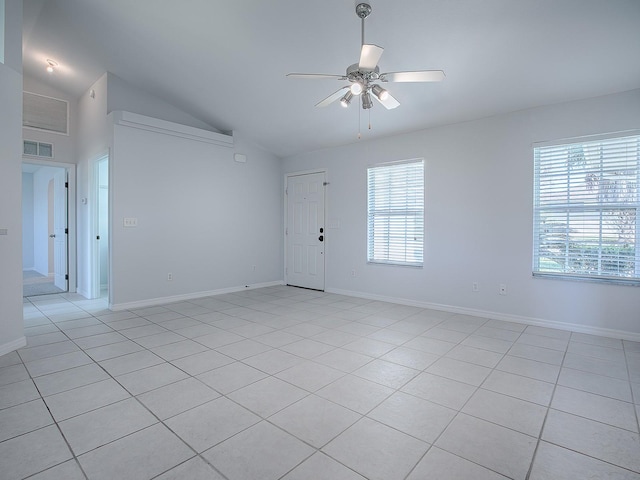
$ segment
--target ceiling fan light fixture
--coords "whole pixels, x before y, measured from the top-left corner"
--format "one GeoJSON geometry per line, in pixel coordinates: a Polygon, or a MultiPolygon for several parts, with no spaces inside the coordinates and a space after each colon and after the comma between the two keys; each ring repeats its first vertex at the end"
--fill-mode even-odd
{"type": "Polygon", "coordinates": [[[340,102],[342,107],[346,108],[350,105],[353,95],[350,90],[341,98],[340,102]]]}
{"type": "Polygon", "coordinates": [[[353,82],[350,88],[351,93],[354,95],[358,95],[362,93],[363,89],[363,88],[362,84],[358,82],[353,82]]]}
{"type": "Polygon", "coordinates": [[[366,110],[372,108],[373,104],[371,97],[368,91],[362,94],[362,108],[366,110]]]}
{"type": "Polygon", "coordinates": [[[373,85],[372,90],[372,91],[377,98],[381,101],[383,101],[389,98],[389,94],[387,90],[383,88],[376,84],[377,85],[373,85]]]}

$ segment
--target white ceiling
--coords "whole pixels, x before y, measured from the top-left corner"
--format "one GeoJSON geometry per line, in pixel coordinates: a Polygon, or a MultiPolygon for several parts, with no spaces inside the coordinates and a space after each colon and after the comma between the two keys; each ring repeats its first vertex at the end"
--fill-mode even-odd
{"type": "Polygon", "coordinates": [[[385,85],[402,105],[389,112],[376,102],[370,112],[371,130],[367,130],[368,112],[341,108],[337,102],[322,110],[313,106],[345,83],[334,80],[306,80],[285,78],[288,72],[305,72],[343,74],[347,66],[358,61],[360,46],[360,23],[353,0],[24,0],[24,73],[78,97],[107,70],[152,93],[222,131],[236,130],[279,157],[357,141],[358,116],[361,112],[362,139],[385,136],[533,107],[640,88],[640,0],[372,0],[373,13],[366,21],[366,42],[385,47],[380,71],[443,69],[447,76],[443,83],[412,84],[398,83],[385,85]],[[45,73],[45,59],[54,58],[61,66],[52,76],[45,73]]]}

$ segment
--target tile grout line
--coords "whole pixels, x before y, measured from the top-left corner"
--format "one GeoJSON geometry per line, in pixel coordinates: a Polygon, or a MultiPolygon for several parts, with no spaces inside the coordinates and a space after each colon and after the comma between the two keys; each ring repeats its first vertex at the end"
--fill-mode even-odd
{"type": "MultiPolygon", "coordinates": [[[[31,381],[39,395],[39,399],[41,400],[48,412],[50,417],[64,441],[68,449],[68,450],[75,462],[78,466],[85,479],[89,479],[88,478],[69,442],[56,419],[50,409],[34,379],[29,371],[26,367],[26,365],[19,352],[17,352],[22,362],[23,366],[27,372],[31,381]]],[[[66,460],[39,472],[35,472],[32,476],[41,473],[58,466],[68,461],[66,460]]],[[[40,430],[38,429],[33,431],[40,430]]]]}
{"type": "Polygon", "coordinates": [[[569,338],[567,342],[567,345],[563,353],[563,356],[561,364],[557,374],[552,393],[550,397],[548,405],[547,404],[545,415],[542,423],[529,467],[524,480],[529,480],[530,478],[544,432],[546,425],[547,420],[555,394],[558,385],[558,381],[560,377],[568,351],[569,345],[571,338],[573,332],[570,332],[569,338]]]}
{"type": "MultiPolygon", "coordinates": [[[[572,336],[574,335],[572,331],[564,351],[561,364],[558,371],[549,403],[546,407],[545,418],[544,416],[543,422],[538,435],[537,441],[527,475],[527,478],[529,478],[537,454],[538,448],[542,440],[542,437],[546,423],[549,412],[551,409],[551,404],[553,400],[558,384],[559,377],[565,362],[566,357],[572,336]]],[[[402,385],[398,387],[391,387],[392,392],[380,402],[370,409],[367,413],[363,414],[358,413],[361,417],[354,423],[356,423],[362,420],[362,418],[371,418],[367,416],[372,412],[372,411],[383,403],[388,400],[389,397],[401,391],[401,389],[409,383],[419,375],[427,369],[434,363],[444,358],[454,358],[445,356],[452,350],[450,350],[444,354],[438,355],[438,359],[433,362],[428,366],[423,369],[417,371],[421,373],[419,373],[407,381],[402,385]]],[[[144,338],[147,336],[140,337],[136,337],[136,339],[131,339],[123,335],[127,340],[137,344],[144,350],[140,351],[146,351],[158,356],[165,363],[173,366],[186,374],[188,378],[193,378],[215,391],[215,389],[209,386],[197,377],[197,375],[193,375],[179,367],[173,364],[172,362],[181,358],[185,358],[191,356],[191,354],[187,355],[183,357],[179,357],[178,359],[174,359],[170,361],[158,355],[149,348],[139,344],[135,341],[139,338],[144,338]]],[[[112,375],[97,361],[90,356],[89,357],[93,363],[98,365],[103,371],[105,371],[109,378],[113,379],[127,391],[132,397],[136,398],[136,401],[140,404],[156,418],[158,422],[164,425],[169,428],[163,421],[152,412],[138,399],[136,395],[132,395],[130,391],[127,389],[112,375]]],[[[404,317],[400,319],[396,319],[392,324],[381,326],[355,320],[349,320],[350,324],[356,323],[364,325],[368,325],[372,326],[376,328],[376,332],[385,329],[390,328],[388,329],[393,330],[392,326],[397,323],[411,316],[411,315],[404,317]]],[[[357,369],[351,372],[340,372],[344,374],[339,378],[332,381],[328,384],[320,388],[324,388],[329,385],[338,381],[338,380],[347,376],[353,376],[357,378],[361,378],[367,381],[375,383],[375,384],[384,386],[388,388],[388,385],[385,385],[375,380],[370,380],[365,377],[361,377],[354,373],[356,371],[360,368],[362,368],[362,366],[357,369]]],[[[403,346],[412,339],[420,337],[430,330],[442,324],[446,319],[442,319],[436,324],[431,326],[426,330],[420,334],[411,334],[412,338],[400,344],[389,344],[393,346],[392,351],[403,346]]],[[[448,424],[449,426],[455,420],[465,407],[465,406],[470,400],[482,387],[487,378],[485,378],[480,384],[480,385],[476,387],[474,391],[461,408],[457,411],[455,415],[448,424]]],[[[270,417],[271,417],[279,412],[276,412],[266,417],[258,416],[261,420],[259,421],[264,421],[283,431],[306,444],[309,445],[307,442],[299,438],[295,435],[291,434],[282,428],[276,425],[271,422],[270,417]]],[[[302,357],[298,357],[298,355],[293,354],[280,349],[283,346],[277,347],[272,347],[271,345],[265,344],[271,349],[267,351],[276,351],[285,352],[296,356],[301,359],[302,362],[308,361],[324,365],[314,361],[316,357],[310,358],[302,357]]],[[[446,429],[446,427],[438,436],[434,442],[429,446],[425,452],[413,467],[411,471],[406,475],[410,476],[412,471],[413,471],[435,444],[440,437],[446,429]]],[[[508,356],[509,352],[517,340],[513,340],[515,341],[511,341],[511,347],[504,354],[503,352],[501,358],[494,366],[490,368],[491,372],[489,374],[494,371],[497,371],[497,367],[500,362],[507,356],[508,356]]],[[[316,395],[315,391],[311,392],[305,389],[301,389],[306,391],[307,394],[303,397],[297,400],[291,404],[284,407],[278,411],[281,411],[313,395],[316,395]]],[[[255,325],[262,325],[271,327],[271,324],[268,325],[262,321],[258,320],[252,320],[241,317],[236,317],[235,315],[231,315],[235,318],[238,318],[244,321],[249,322],[255,325]]],[[[301,388],[296,385],[280,378],[276,377],[276,374],[282,372],[280,371],[273,373],[263,372],[268,376],[264,378],[269,378],[269,377],[283,381],[292,385],[298,388],[301,388]]],[[[184,316],[181,318],[193,318],[189,315],[198,315],[196,314],[190,313],[182,309],[182,311],[168,309],[174,312],[184,316]]],[[[320,322],[314,323],[314,320],[310,320],[306,322],[302,321],[299,323],[310,323],[315,325],[322,326],[329,329],[326,331],[335,330],[338,327],[326,327],[320,322]]],[[[229,357],[235,361],[231,363],[238,362],[247,365],[244,361],[248,359],[256,356],[262,353],[258,353],[247,357],[245,357],[239,360],[233,357],[229,357]]],[[[627,371],[627,379],[631,389],[631,380],[629,370],[629,362],[627,357],[625,353],[625,363],[627,371]]],[[[74,340],[78,339],[71,339],[65,331],[59,330],[60,331],[75,345],[84,353],[86,354],[85,349],[76,344],[74,340]]],[[[56,322],[52,321],[46,314],[36,306],[32,305],[41,312],[44,317],[52,324],[59,328],[56,322]]],[[[375,361],[381,359],[389,351],[384,354],[375,356],[363,366],[365,366],[375,361]]],[[[335,312],[333,313],[323,313],[318,317],[313,316],[315,320],[322,318],[327,318],[333,316],[335,312]]],[[[167,332],[171,332],[183,337],[187,340],[192,341],[199,343],[193,338],[185,337],[174,330],[168,329],[167,328],[167,332]]],[[[248,409],[234,401],[230,398],[226,395],[233,392],[227,392],[227,394],[219,394],[223,397],[245,409],[248,409]]],[[[97,316],[90,312],[86,312],[90,315],[88,316],[98,320],[101,324],[109,326],[111,328],[107,323],[100,320],[97,316]]],[[[359,339],[355,341],[358,341],[364,339],[369,339],[369,335],[376,333],[374,332],[370,334],[358,334],[359,339]]],[[[400,432],[413,438],[417,438],[410,434],[404,432],[392,426],[386,426],[396,431],[400,432]]],[[[251,306],[245,305],[239,305],[236,307],[230,307],[226,310],[237,308],[242,308],[251,309],[251,306]]],[[[310,340],[315,341],[317,340],[313,340],[313,336],[306,336],[301,340],[297,340],[291,343],[304,340],[310,340]]],[[[458,361],[475,365],[486,366],[480,364],[465,360],[458,360],[458,361]]],[[[305,310],[308,312],[315,312],[319,310],[327,311],[325,308],[315,308],[310,310],[305,310]]],[[[149,320],[142,316],[138,316],[138,318],[143,318],[153,324],[160,326],[160,322],[156,322],[149,320]]],[[[23,366],[26,370],[26,365],[22,357],[18,351],[18,355],[23,366]]],[[[337,347],[334,345],[330,345],[333,347],[331,351],[339,349],[344,349],[344,345],[337,347]]],[[[333,439],[326,443],[329,443],[347,429],[352,427],[353,425],[346,427],[346,429],[336,435],[333,439]]],[[[205,351],[212,351],[217,352],[216,348],[211,348],[205,345],[203,346],[208,349],[205,351]]],[[[296,468],[302,463],[306,462],[306,458],[305,458],[290,470],[290,471],[296,468]]],[[[326,306],[324,303],[318,305],[322,307],[330,306],[332,302],[326,302],[326,306]]],[[[245,340],[248,339],[254,341],[258,341],[252,339],[256,336],[247,337],[242,335],[245,340]]],[[[335,402],[331,400],[325,399],[326,400],[337,405],[339,405],[344,408],[348,408],[335,402]]],[[[271,313],[264,310],[256,309],[252,309],[257,312],[271,313]]],[[[53,421],[57,426],[61,434],[62,434],[59,426],[57,421],[52,417],[53,421]]],[[[481,326],[474,331],[468,334],[465,339],[474,334],[481,326]]],[[[638,422],[638,410],[635,408],[634,409],[636,416],[636,422],[638,422]]],[[[129,354],[123,354],[111,358],[119,358],[125,356],[129,354]]],[[[34,384],[33,378],[28,370],[27,371],[30,379],[34,384]]],[[[316,452],[320,452],[322,448],[317,448],[312,446],[316,452]]],[[[40,399],[44,400],[39,390],[36,385],[36,388],[40,396],[40,399]]],[[[178,436],[190,449],[195,450],[188,445],[182,438],[178,436]]],[[[193,320],[199,321],[203,325],[213,325],[194,319],[193,320]]],[[[518,337],[522,336],[526,329],[526,326],[525,329],[521,331],[518,337]]],[[[71,449],[70,450],[78,464],[78,460],[77,458],[71,449]]],[[[464,339],[454,344],[457,346],[461,345],[461,343],[464,339]]],[[[368,316],[375,315],[373,312],[362,318],[367,318],[368,316]]],[[[633,402],[633,389],[632,391],[632,406],[635,407],[635,404],[633,402]]],[[[155,388],[150,391],[156,390],[165,386],[165,384],[160,387],[155,388]]],[[[178,382],[182,380],[177,380],[168,384],[169,385],[178,382]]],[[[283,307],[291,307],[291,305],[282,304],[283,307]]],[[[63,436],[67,445],[69,448],[68,440],[63,436]]],[[[302,301],[293,303],[303,303],[309,300],[304,300],[302,301]]],[[[354,304],[350,309],[356,308],[358,305],[354,304]]],[[[111,329],[119,334],[121,332],[119,330],[111,329]]],[[[61,322],[68,321],[72,321],[76,319],[70,319],[68,320],[64,320],[61,322]]],[[[251,383],[239,388],[243,388],[256,382],[251,383]]],[[[198,405],[187,410],[188,411],[198,407],[198,405]]],[[[225,439],[215,445],[217,445],[229,439],[225,439]]],[[[221,366],[207,371],[212,371],[218,368],[223,367],[221,366]]],[[[281,328],[273,331],[283,331],[283,329],[281,328]]],[[[135,431],[125,436],[133,434],[140,430],[135,431]]],[[[181,304],[184,303],[192,303],[187,301],[188,302],[177,302],[181,304]]],[[[133,371],[137,371],[149,367],[141,367],[143,368],[133,371]]],[[[169,429],[175,436],[176,434],[173,430],[169,429]]],[[[179,340],[173,343],[178,343],[184,340],[179,340]]],[[[483,325],[485,325],[489,320],[487,319],[483,325]]],[[[169,471],[177,466],[177,465],[170,468],[169,471]]],[[[286,298],[291,298],[290,297],[279,297],[284,299],[286,298]]],[[[451,315],[450,318],[456,317],[455,315],[451,315]]],[[[132,314],[137,315],[132,310],[131,312],[132,314]]],[[[283,371],[293,367],[287,367],[283,371]]],[[[241,432],[237,432],[239,433],[234,434],[231,438],[241,432]]],[[[450,377],[442,376],[442,378],[448,378],[450,377]]],[[[401,364],[396,364],[405,367],[407,367],[401,364]]],[[[518,374],[520,376],[527,377],[524,375],[518,374]]],[[[200,456],[197,452],[197,450],[195,455],[200,456]]],[[[48,410],[48,405],[44,402],[48,410]]],[[[190,459],[188,459],[181,463],[184,463],[190,459]]],[[[348,309],[343,309],[341,311],[345,311],[348,309]]],[[[225,331],[230,331],[225,329],[221,329],[225,331]]],[[[407,395],[415,396],[416,395],[408,394],[407,395]]],[[[272,314],[279,317],[280,315],[272,314]]],[[[480,348],[478,347],[469,347],[472,348],[480,348]]],[[[374,339],[373,340],[379,341],[381,340],[374,339]]],[[[42,344],[45,346],[50,344],[42,344]]],[[[70,369],[77,368],[78,367],[73,367],[70,369]]],[[[481,465],[484,469],[488,467],[485,467],[481,465]]],[[[484,347],[479,349],[484,350],[484,347]]],[[[281,305],[279,304],[273,303],[276,305],[281,305]]],[[[624,343],[623,345],[623,352],[624,350],[624,343]]],[[[440,376],[442,375],[432,374],[435,375],[440,376]]],[[[321,297],[314,297],[317,298],[323,298],[321,297]]],[[[256,306],[256,303],[252,304],[256,306]]],[[[76,328],[82,328],[81,326],[76,328]]],[[[136,328],[135,326],[130,328],[136,328]]],[[[492,336],[487,338],[493,338],[492,336]]],[[[48,356],[43,358],[49,358],[48,356]]],[[[412,368],[411,366],[406,368],[412,368]]],[[[420,396],[415,398],[421,398],[420,396]]],[[[51,414],[50,410],[49,412],[50,416],[51,414]]],[[[503,428],[509,428],[508,426],[503,428]]],[[[463,456],[458,458],[464,458],[463,456]]],[[[78,337],[81,338],[86,338],[84,337],[78,337]]],[[[406,348],[411,348],[409,347],[403,347],[406,348]]],[[[254,369],[255,367],[250,366],[254,369]]],[[[122,330],[127,330],[126,328],[122,330]]],[[[456,331],[455,329],[451,331],[456,331]]],[[[486,351],[491,351],[490,349],[486,351]]],[[[521,357],[526,359],[526,357],[521,357]]],[[[57,373],[56,371],[52,373],[57,373]]],[[[256,380],[257,382],[261,380],[256,380]]],[[[324,398],[323,396],[319,398],[324,398]]],[[[88,413],[87,411],[83,413],[88,413]]],[[[498,423],[494,425],[499,425],[498,423]]],[[[207,463],[211,465],[208,461],[207,463]]],[[[622,466],[618,468],[623,468],[622,466]]],[[[37,346],[32,347],[36,348],[37,346]]],[[[345,465],[340,462],[342,465],[345,465]]],[[[72,301],[69,303],[73,303],[72,301]]],[[[218,352],[222,355],[222,353],[218,352]]],[[[382,422],[381,423],[387,425],[382,422]]],[[[241,431],[245,431],[245,429],[241,431]]],[[[517,430],[513,430],[517,432],[517,430]]],[[[390,362],[395,363],[396,362],[390,362]]],[[[251,427],[246,428],[252,428],[251,427]]],[[[203,457],[204,462],[205,461],[203,457]]]]}
{"type": "MultiPolygon", "coordinates": [[[[636,402],[631,374],[629,366],[629,361],[625,347],[624,341],[622,341],[622,347],[625,360],[625,364],[627,376],[628,381],[631,395],[631,404],[634,412],[635,412],[637,432],[640,434],[640,406],[636,405],[635,400],[636,402]]],[[[640,352],[639,355],[640,358],[640,352]]]]}
{"type": "MultiPolygon", "coordinates": [[[[501,359],[497,362],[495,366],[490,368],[491,371],[478,386],[470,385],[475,387],[474,391],[455,414],[454,416],[447,425],[434,440],[430,447],[407,475],[404,480],[406,480],[417,467],[422,460],[432,448],[439,448],[468,462],[472,463],[490,471],[494,472],[499,475],[504,475],[488,467],[475,462],[459,455],[457,453],[451,452],[435,445],[442,436],[460,414],[464,415],[468,415],[478,419],[521,434],[523,433],[508,427],[462,412],[462,411],[469,402],[482,387],[493,371],[501,371],[496,368],[500,362],[506,357],[513,346],[526,330],[526,326],[519,334],[518,337],[511,342],[511,347],[503,353],[501,359]]],[[[468,335],[465,339],[472,335],[488,323],[490,319],[486,322],[473,332],[468,335]]],[[[439,358],[444,358],[446,354],[444,354],[439,358]]],[[[456,345],[461,345],[463,340],[456,345]]],[[[512,398],[518,398],[508,395],[506,395],[512,398]]],[[[475,349],[479,347],[471,347],[475,349]]],[[[445,379],[449,377],[441,377],[445,379]]]]}

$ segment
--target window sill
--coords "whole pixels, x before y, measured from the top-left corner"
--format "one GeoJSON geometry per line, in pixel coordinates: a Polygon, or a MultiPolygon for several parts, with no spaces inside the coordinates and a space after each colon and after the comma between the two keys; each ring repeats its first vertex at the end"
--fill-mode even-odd
{"type": "Polygon", "coordinates": [[[627,278],[607,277],[589,276],[573,274],[547,273],[543,272],[533,272],[532,274],[534,278],[541,278],[557,280],[576,281],[580,282],[595,283],[614,285],[632,286],[636,287],[640,286],[640,278],[627,278]]]}

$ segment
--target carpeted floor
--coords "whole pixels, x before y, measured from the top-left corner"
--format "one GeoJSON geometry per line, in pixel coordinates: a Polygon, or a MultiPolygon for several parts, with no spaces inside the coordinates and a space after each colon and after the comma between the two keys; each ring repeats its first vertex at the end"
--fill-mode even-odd
{"type": "Polygon", "coordinates": [[[63,293],[63,290],[55,286],[54,281],[52,277],[46,276],[32,270],[25,270],[23,273],[23,297],[27,297],[41,295],[63,293]]]}

